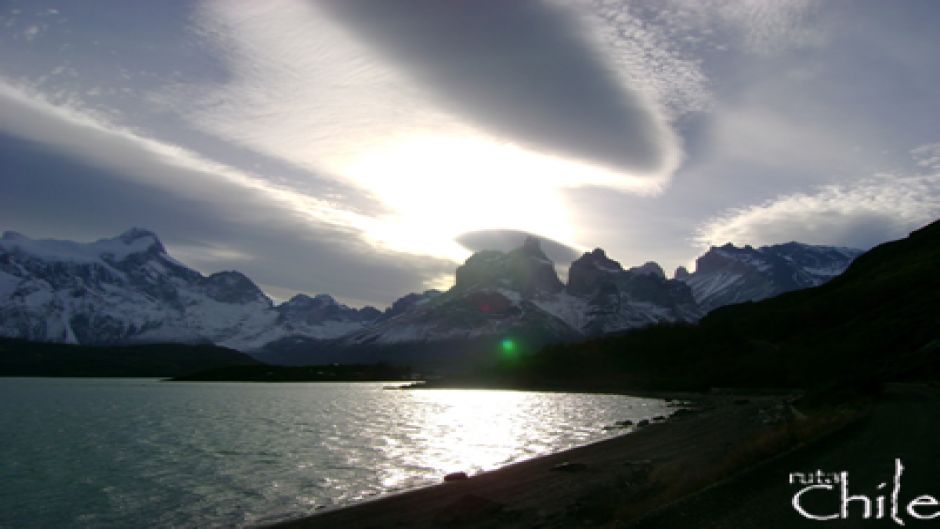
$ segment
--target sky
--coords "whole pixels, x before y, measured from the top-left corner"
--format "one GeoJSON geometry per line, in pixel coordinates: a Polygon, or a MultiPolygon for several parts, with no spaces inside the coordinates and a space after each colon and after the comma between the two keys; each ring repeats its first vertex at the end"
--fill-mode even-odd
{"type": "Polygon", "coordinates": [[[203,273],[239,269],[278,301],[298,293],[328,293],[347,304],[385,306],[407,292],[452,286],[454,269],[477,249],[511,249],[527,234],[537,235],[561,269],[583,252],[599,246],[626,267],[654,260],[668,270],[688,266],[711,245],[801,242],[863,248],[900,237],[940,216],[940,3],[929,0],[696,0],[381,0],[31,1],[0,0],[0,228],[34,237],[86,241],[112,237],[135,225],[157,232],[170,254],[203,273]]]}

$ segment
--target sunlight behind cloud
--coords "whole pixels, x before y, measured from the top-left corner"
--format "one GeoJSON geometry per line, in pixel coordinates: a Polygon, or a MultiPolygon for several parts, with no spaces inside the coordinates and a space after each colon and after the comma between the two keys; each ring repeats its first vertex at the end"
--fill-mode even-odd
{"type": "Polygon", "coordinates": [[[371,149],[352,159],[342,167],[342,172],[381,198],[395,213],[365,233],[372,240],[400,251],[434,254],[461,261],[470,253],[455,240],[458,235],[475,230],[501,229],[507,227],[537,234],[570,244],[577,240],[577,230],[570,218],[560,190],[566,187],[589,184],[643,192],[649,184],[641,179],[632,180],[597,167],[528,152],[510,144],[501,144],[478,137],[416,135],[371,149]]]}
{"type": "Polygon", "coordinates": [[[260,152],[359,188],[375,197],[387,210],[356,226],[370,244],[392,250],[462,261],[470,254],[454,240],[464,232],[491,229],[514,229],[538,234],[578,247],[578,230],[561,195],[566,188],[597,186],[648,195],[662,190],[682,156],[676,140],[653,106],[644,109],[658,124],[651,133],[662,148],[660,164],[647,171],[606,168],[589,161],[535,150],[520,139],[501,137],[438,105],[428,88],[378,55],[347,30],[330,21],[315,2],[275,7],[249,3],[236,10],[227,3],[206,2],[198,13],[196,24],[205,41],[222,53],[232,75],[223,83],[197,87],[179,87],[179,96],[194,106],[189,119],[192,126],[260,152]]]}

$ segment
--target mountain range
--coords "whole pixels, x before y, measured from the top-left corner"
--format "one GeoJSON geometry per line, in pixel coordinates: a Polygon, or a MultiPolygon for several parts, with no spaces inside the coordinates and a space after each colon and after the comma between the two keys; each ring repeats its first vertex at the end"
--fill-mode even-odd
{"type": "Polygon", "coordinates": [[[297,352],[330,350],[339,359],[343,351],[480,343],[513,338],[531,346],[626,331],[656,323],[697,321],[710,310],[728,304],[758,300],[788,291],[818,285],[839,274],[861,251],[851,249],[790,243],[759,248],[713,247],[697,260],[694,273],[681,268],[671,280],[653,261],[627,269],[598,249],[583,254],[569,268],[567,284],[563,283],[536,238],[528,237],[520,247],[509,252],[478,251],[456,270],[455,284],[450,290],[406,294],[382,312],[374,307],[350,308],[326,294],[310,296],[301,293],[278,305],[241,272],[225,271],[205,276],[171,257],[155,233],[135,227],[116,237],[89,243],[54,240],[36,240],[8,231],[0,239],[0,336],[34,341],[78,344],[211,343],[290,363],[305,363],[311,358],[297,352]]]}
{"type": "Polygon", "coordinates": [[[681,266],[676,272],[675,277],[692,287],[693,294],[703,311],[708,312],[721,306],[769,298],[789,291],[818,286],[830,280],[844,271],[853,260],[863,252],[851,248],[827,246],[814,246],[793,242],[755,248],[749,245],[739,248],[729,244],[719,247],[714,247],[696,260],[695,272],[691,274],[681,266]]]}
{"type": "Polygon", "coordinates": [[[695,324],[671,324],[652,326],[622,335],[598,337],[573,344],[557,344],[528,357],[521,363],[507,364],[467,376],[461,385],[604,391],[624,391],[628,389],[701,390],[718,387],[757,388],[785,387],[810,389],[824,393],[877,391],[881,381],[937,380],[940,374],[940,276],[936,273],[940,262],[940,220],[911,233],[907,238],[884,243],[856,258],[845,272],[817,287],[797,290],[757,302],[728,305],[712,311],[695,324]]]}

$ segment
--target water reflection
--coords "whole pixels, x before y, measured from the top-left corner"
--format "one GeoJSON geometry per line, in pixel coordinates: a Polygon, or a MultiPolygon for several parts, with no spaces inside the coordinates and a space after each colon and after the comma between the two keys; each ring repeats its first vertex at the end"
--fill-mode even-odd
{"type": "MultiPolygon", "coordinates": [[[[381,447],[385,461],[395,462],[397,466],[383,468],[381,475],[382,486],[388,489],[402,489],[433,481],[450,472],[463,471],[469,474],[494,469],[509,463],[569,447],[598,438],[601,424],[584,425],[585,410],[579,406],[577,396],[527,392],[488,390],[420,390],[406,393],[409,405],[405,406],[396,428],[383,436],[381,447]]],[[[662,407],[660,402],[647,399],[631,399],[621,419],[638,419],[648,416],[651,406],[662,407]]]]}
{"type": "Polygon", "coordinates": [[[444,474],[455,471],[474,473],[613,435],[601,428],[620,420],[648,418],[668,411],[663,401],[619,396],[472,390],[386,391],[381,384],[169,384],[151,380],[0,380],[0,424],[17,424],[5,435],[0,467],[6,469],[0,488],[9,510],[0,510],[0,527],[38,526],[63,528],[95,526],[122,527],[149,526],[181,528],[255,526],[403,489],[440,482],[444,474]]]}

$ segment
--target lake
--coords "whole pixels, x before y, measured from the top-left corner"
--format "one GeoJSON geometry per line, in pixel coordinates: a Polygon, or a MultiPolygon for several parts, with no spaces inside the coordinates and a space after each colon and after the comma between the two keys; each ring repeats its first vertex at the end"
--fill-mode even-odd
{"type": "Polygon", "coordinates": [[[446,473],[463,470],[469,474],[606,438],[619,433],[602,427],[626,419],[636,420],[669,413],[664,401],[623,396],[483,390],[385,390],[382,383],[171,383],[150,379],[78,379],[0,378],[0,527],[20,528],[31,527],[218,527],[251,526],[301,516],[385,494],[439,482],[446,473]]]}

